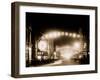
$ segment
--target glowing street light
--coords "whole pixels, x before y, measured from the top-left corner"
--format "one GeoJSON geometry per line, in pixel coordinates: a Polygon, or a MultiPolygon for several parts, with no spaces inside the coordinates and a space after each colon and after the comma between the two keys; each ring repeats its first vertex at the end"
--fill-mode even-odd
{"type": "Polygon", "coordinates": [[[51,35],[52,33],[52,38],[56,38],[61,35],[59,34],[61,33],[56,32],[52,32],[51,35]]]}
{"type": "Polygon", "coordinates": [[[65,32],[65,36],[68,36],[68,32],[65,32]]]}
{"type": "Polygon", "coordinates": [[[44,34],[44,37],[47,39],[53,39],[58,37],[61,36],[61,32],[55,31],[54,32],[50,32],[46,34],[44,34]]]}
{"type": "Polygon", "coordinates": [[[74,49],[76,49],[80,50],[81,46],[81,43],[79,42],[75,42],[73,45],[74,49]]]}
{"type": "Polygon", "coordinates": [[[57,31],[57,35],[58,37],[61,36],[59,31],[58,33],[57,31]]]}
{"type": "Polygon", "coordinates": [[[47,34],[45,35],[44,35],[47,40],[49,37],[49,35],[47,34]]]}
{"type": "Polygon", "coordinates": [[[69,33],[69,35],[71,38],[73,34],[71,33],[69,33]]]}
{"type": "Polygon", "coordinates": [[[78,38],[82,37],[78,34],[77,37],[78,38]]]}
{"type": "Polygon", "coordinates": [[[77,38],[75,37],[77,36],[74,32],[72,36],[73,38],[77,38]]]}
{"type": "Polygon", "coordinates": [[[57,38],[61,36],[68,36],[74,38],[80,38],[81,36],[81,35],[74,33],[62,32],[57,31],[54,31],[44,34],[44,37],[43,35],[41,39],[45,39],[43,38],[48,39],[52,39],[57,38]]]}
{"type": "Polygon", "coordinates": [[[40,60],[42,59],[42,56],[37,56],[37,59],[40,60]]]}
{"type": "Polygon", "coordinates": [[[48,38],[52,38],[53,36],[52,32],[51,34],[50,32],[48,35],[48,38]]]}

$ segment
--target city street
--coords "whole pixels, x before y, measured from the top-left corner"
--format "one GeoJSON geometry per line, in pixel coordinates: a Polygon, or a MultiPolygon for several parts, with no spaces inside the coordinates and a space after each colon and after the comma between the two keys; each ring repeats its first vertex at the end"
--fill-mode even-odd
{"type": "Polygon", "coordinates": [[[72,60],[65,60],[67,61],[60,60],[56,60],[58,61],[54,61],[53,63],[42,65],[43,66],[55,66],[68,65],[78,65],[79,63],[80,62],[76,62],[72,60]]]}

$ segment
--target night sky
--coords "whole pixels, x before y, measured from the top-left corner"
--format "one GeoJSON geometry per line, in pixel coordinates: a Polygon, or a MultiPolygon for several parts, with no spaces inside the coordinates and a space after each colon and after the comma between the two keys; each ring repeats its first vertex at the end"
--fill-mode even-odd
{"type": "Polygon", "coordinates": [[[45,13],[28,13],[27,11],[26,16],[26,27],[28,28],[30,25],[32,28],[32,36],[41,36],[41,33],[44,33],[49,30],[57,30],[69,32],[74,32],[79,33],[80,28],[82,32],[85,36],[88,41],[89,39],[89,15],[78,15],[64,14],[53,14],[47,13],[49,14],[45,13]]]}

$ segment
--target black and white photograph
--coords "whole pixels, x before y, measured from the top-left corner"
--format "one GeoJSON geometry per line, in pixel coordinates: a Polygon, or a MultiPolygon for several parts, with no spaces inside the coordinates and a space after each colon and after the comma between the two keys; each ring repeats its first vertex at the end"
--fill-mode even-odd
{"type": "Polygon", "coordinates": [[[89,54],[90,56],[89,47],[89,15],[80,15],[62,14],[56,14],[38,13],[30,13],[26,12],[26,50],[25,54],[26,58],[26,67],[47,66],[58,66],[65,65],[63,66],[72,65],[80,65],[89,64],[89,54]]]}
{"type": "Polygon", "coordinates": [[[67,5],[49,4],[35,3],[19,2],[16,2],[12,3],[12,54],[11,58],[12,64],[12,76],[15,77],[31,77],[46,76],[65,75],[80,74],[93,73],[97,73],[97,23],[97,7],[91,6],[67,5]]]}

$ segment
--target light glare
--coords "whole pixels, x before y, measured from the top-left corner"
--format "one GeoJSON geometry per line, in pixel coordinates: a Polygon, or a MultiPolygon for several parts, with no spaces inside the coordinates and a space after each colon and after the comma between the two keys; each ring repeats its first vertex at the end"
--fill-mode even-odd
{"type": "Polygon", "coordinates": [[[77,37],[76,36],[75,32],[74,34],[73,32],[73,38],[77,37]]]}
{"type": "Polygon", "coordinates": [[[69,35],[71,38],[73,34],[71,33],[69,33],[69,35]]]}
{"type": "Polygon", "coordinates": [[[32,50],[31,46],[30,48],[29,46],[29,60],[31,60],[32,50]]]}
{"type": "Polygon", "coordinates": [[[66,31],[65,35],[68,36],[68,33],[66,31]]]}
{"type": "Polygon", "coordinates": [[[78,35],[77,34],[77,38],[80,38],[82,36],[78,35]]]}
{"type": "Polygon", "coordinates": [[[81,47],[81,46],[80,42],[75,42],[73,46],[74,46],[75,49],[80,49],[81,47]]]}
{"type": "Polygon", "coordinates": [[[42,51],[46,51],[47,47],[47,42],[42,40],[38,43],[38,48],[42,51]]]}
{"type": "Polygon", "coordinates": [[[61,32],[61,35],[64,36],[64,32],[61,32]]]}
{"type": "Polygon", "coordinates": [[[37,59],[40,60],[41,60],[42,57],[41,56],[37,56],[37,59]]]}

